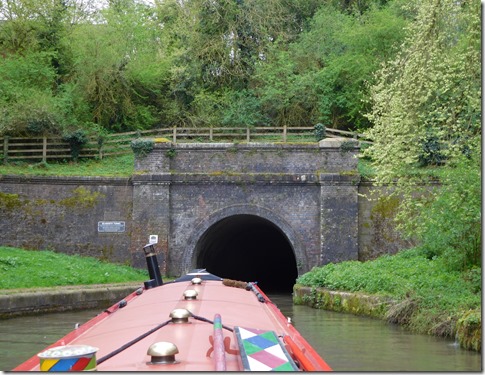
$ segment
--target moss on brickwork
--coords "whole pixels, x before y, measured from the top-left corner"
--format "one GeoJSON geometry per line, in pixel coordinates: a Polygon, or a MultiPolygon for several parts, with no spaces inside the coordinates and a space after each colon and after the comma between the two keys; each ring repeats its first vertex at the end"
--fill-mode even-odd
{"type": "Polygon", "coordinates": [[[293,300],[295,304],[303,304],[311,307],[339,312],[351,313],[357,315],[369,316],[379,318],[384,318],[387,311],[392,301],[385,297],[371,296],[358,293],[339,292],[329,290],[322,288],[311,288],[296,284],[294,287],[293,300]]]}
{"type": "Polygon", "coordinates": [[[13,210],[19,207],[23,204],[21,200],[20,199],[18,194],[12,194],[0,192],[0,209],[3,210],[9,210],[7,211],[13,210]]]}
{"type": "Polygon", "coordinates": [[[104,195],[98,192],[91,192],[84,187],[80,187],[73,190],[73,196],[61,200],[57,203],[68,208],[74,209],[75,208],[94,208],[97,203],[99,198],[104,197],[104,195]]]}
{"type": "Polygon", "coordinates": [[[101,247],[101,254],[100,259],[105,261],[109,261],[113,256],[114,252],[114,248],[113,245],[105,245],[101,247]]]}
{"type": "Polygon", "coordinates": [[[383,197],[379,197],[377,204],[373,208],[371,212],[371,218],[375,219],[379,218],[386,219],[392,219],[395,215],[397,209],[399,205],[399,199],[396,197],[392,197],[387,196],[383,197]]]}
{"type": "Polygon", "coordinates": [[[395,214],[399,205],[399,200],[395,197],[379,197],[376,205],[372,208],[370,217],[373,223],[376,233],[377,233],[377,237],[385,241],[390,241],[396,238],[396,234],[394,231],[395,224],[394,221],[395,214]]]}
{"type": "Polygon", "coordinates": [[[401,234],[396,228],[397,224],[395,220],[395,216],[399,206],[400,202],[399,198],[394,196],[380,196],[370,212],[370,226],[373,230],[372,243],[368,251],[362,251],[361,254],[362,259],[374,259],[384,253],[391,254],[396,254],[399,250],[407,248],[411,246],[412,241],[404,239],[401,234]]]}
{"type": "Polygon", "coordinates": [[[341,171],[340,170],[339,175],[344,176],[359,176],[359,172],[355,170],[348,170],[344,171],[341,171]]]}
{"type": "Polygon", "coordinates": [[[154,138],[154,142],[157,143],[171,143],[171,140],[168,139],[164,137],[160,137],[162,138],[154,138]]]}
{"type": "MultiPolygon", "coordinates": [[[[293,290],[293,303],[297,305],[305,305],[314,308],[365,316],[373,317],[386,320],[391,323],[409,326],[412,315],[417,311],[418,305],[413,299],[408,299],[399,302],[385,297],[338,291],[333,291],[323,288],[308,287],[296,284],[293,290]]],[[[482,326],[481,325],[481,309],[467,311],[458,321],[452,320],[441,322],[441,330],[445,329],[453,333],[456,333],[456,337],[462,348],[475,351],[481,351],[482,326]],[[450,327],[443,327],[446,325],[450,327]]],[[[428,334],[446,337],[451,336],[435,330],[433,331],[429,330],[428,334]]]]}

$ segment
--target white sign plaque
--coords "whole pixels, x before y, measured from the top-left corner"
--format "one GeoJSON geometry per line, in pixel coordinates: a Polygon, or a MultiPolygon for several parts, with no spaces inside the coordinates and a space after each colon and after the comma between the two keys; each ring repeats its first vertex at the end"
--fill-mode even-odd
{"type": "Polygon", "coordinates": [[[105,232],[118,233],[125,232],[125,222],[123,221],[98,221],[98,232],[105,232]]]}

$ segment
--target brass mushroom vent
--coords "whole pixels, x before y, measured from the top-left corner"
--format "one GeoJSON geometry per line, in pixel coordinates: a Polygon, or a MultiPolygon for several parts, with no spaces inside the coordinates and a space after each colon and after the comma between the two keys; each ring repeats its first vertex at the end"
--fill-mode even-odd
{"type": "Polygon", "coordinates": [[[179,309],[174,309],[170,314],[171,322],[174,323],[188,323],[191,313],[186,309],[181,308],[179,309]]]}
{"type": "Polygon", "coordinates": [[[180,363],[175,359],[175,355],[179,353],[179,351],[176,345],[170,342],[156,342],[150,346],[147,352],[148,355],[151,356],[151,361],[146,364],[153,365],[160,365],[173,364],[180,363]]]}
{"type": "Polygon", "coordinates": [[[196,290],[189,289],[184,292],[184,296],[185,300],[193,300],[197,299],[198,293],[196,290]]]}

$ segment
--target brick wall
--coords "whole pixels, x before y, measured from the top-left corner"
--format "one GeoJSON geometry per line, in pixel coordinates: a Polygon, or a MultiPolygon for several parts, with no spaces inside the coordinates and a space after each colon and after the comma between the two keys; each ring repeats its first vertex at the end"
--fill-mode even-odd
{"type": "Polygon", "coordinates": [[[189,145],[156,144],[154,151],[144,158],[137,158],[133,178],[80,178],[0,176],[0,245],[33,249],[50,249],[71,254],[87,255],[144,268],[145,264],[142,248],[147,242],[149,234],[157,234],[159,238],[157,249],[166,261],[161,264],[169,274],[178,274],[191,268],[196,260],[195,248],[202,234],[222,219],[235,215],[254,215],[268,220],[282,231],[292,246],[300,274],[318,265],[350,259],[366,260],[410,245],[401,240],[392,223],[393,202],[385,199],[387,192],[383,190],[380,199],[370,200],[364,196],[373,187],[368,183],[361,183],[356,170],[356,149],[342,151],[340,142],[333,140],[318,144],[298,145],[235,145],[231,144],[189,145]],[[98,221],[125,222],[125,231],[118,233],[98,232],[98,221]]]}

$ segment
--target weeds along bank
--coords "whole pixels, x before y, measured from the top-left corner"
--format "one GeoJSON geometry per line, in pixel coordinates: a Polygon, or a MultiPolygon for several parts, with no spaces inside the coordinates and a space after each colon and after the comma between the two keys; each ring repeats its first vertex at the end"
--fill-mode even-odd
{"type": "Polygon", "coordinates": [[[439,259],[431,260],[423,256],[418,249],[410,249],[393,256],[383,256],[373,261],[365,262],[351,261],[319,267],[301,276],[294,288],[293,300],[295,304],[303,304],[316,308],[367,316],[386,320],[390,323],[403,325],[414,332],[456,339],[464,349],[481,351],[481,268],[474,268],[466,272],[454,272],[445,268],[439,259]]]}

